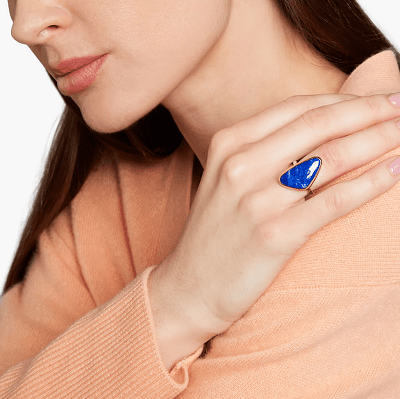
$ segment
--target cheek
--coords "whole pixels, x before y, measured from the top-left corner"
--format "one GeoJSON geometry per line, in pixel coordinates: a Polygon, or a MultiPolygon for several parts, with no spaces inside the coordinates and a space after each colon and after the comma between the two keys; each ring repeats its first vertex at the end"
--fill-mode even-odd
{"type": "Polygon", "coordinates": [[[165,60],[174,63],[192,61],[212,47],[221,35],[226,27],[229,17],[231,0],[200,0],[152,1],[150,7],[148,0],[146,0],[146,7],[136,11],[137,23],[130,27],[129,39],[127,44],[133,50],[134,43],[140,47],[140,52],[144,51],[149,59],[165,60]]]}

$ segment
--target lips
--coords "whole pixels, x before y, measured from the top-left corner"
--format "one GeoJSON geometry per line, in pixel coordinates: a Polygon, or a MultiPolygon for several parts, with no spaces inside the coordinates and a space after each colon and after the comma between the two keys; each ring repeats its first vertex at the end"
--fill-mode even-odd
{"type": "Polygon", "coordinates": [[[104,54],[101,55],[81,57],[77,57],[65,60],[59,63],[55,68],[51,68],[51,69],[57,77],[60,77],[72,72],[87,65],[91,63],[97,59],[103,56],[104,54]]]}
{"type": "MultiPolygon", "coordinates": [[[[105,54],[99,58],[95,59],[91,62],[58,78],[57,83],[58,88],[61,93],[66,96],[71,96],[79,93],[87,88],[94,83],[99,73],[102,66],[107,58],[108,54],[105,54]]],[[[67,68],[75,68],[76,66],[82,64],[74,64],[70,63],[67,68]]]]}

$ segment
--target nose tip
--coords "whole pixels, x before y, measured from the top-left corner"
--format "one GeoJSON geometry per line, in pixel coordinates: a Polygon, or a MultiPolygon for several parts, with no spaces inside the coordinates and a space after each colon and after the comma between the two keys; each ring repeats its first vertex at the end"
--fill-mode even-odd
{"type": "Polygon", "coordinates": [[[30,10],[17,9],[11,31],[12,38],[18,42],[31,46],[43,43],[53,36],[67,28],[71,22],[71,16],[67,11],[58,7],[43,7],[42,9],[30,10]]]}

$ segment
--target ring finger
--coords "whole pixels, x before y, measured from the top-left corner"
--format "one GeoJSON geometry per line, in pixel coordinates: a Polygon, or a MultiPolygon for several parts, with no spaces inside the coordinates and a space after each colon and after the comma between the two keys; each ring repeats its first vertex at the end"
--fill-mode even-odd
{"type": "MultiPolygon", "coordinates": [[[[322,165],[318,174],[310,189],[315,190],[346,173],[362,166],[399,147],[400,147],[400,126],[398,120],[390,120],[345,137],[339,139],[335,139],[321,146],[303,158],[305,160],[314,157],[318,157],[322,159],[322,165]]],[[[299,198],[304,197],[304,192],[298,190],[299,198]]]]}

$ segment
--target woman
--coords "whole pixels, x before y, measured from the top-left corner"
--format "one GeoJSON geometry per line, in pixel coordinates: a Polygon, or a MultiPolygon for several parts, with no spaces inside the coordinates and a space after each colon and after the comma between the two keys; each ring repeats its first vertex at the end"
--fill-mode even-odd
{"type": "Polygon", "coordinates": [[[9,0],[13,39],[28,45],[47,70],[67,104],[36,199],[7,278],[0,307],[0,397],[165,398],[265,397],[312,398],[394,398],[400,391],[399,300],[399,155],[400,81],[398,65],[400,55],[354,2],[315,2],[221,0],[158,2],[101,2],[9,0]]]}

